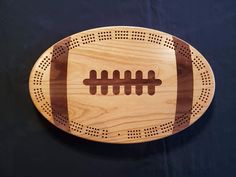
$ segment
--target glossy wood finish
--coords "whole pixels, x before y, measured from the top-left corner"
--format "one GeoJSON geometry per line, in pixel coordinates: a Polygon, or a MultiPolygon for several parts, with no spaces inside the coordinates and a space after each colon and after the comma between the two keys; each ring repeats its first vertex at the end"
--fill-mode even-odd
{"type": "Polygon", "coordinates": [[[35,105],[45,118],[60,129],[77,136],[95,141],[114,143],[132,143],[149,141],[162,138],[178,132],[193,124],[206,110],[210,104],[214,95],[215,87],[214,75],[206,59],[195,49],[187,43],[171,35],[155,30],[137,27],[115,26],[92,29],[75,34],[60,41],[44,52],[37,61],[32,70],[29,81],[30,94],[35,105]]]}

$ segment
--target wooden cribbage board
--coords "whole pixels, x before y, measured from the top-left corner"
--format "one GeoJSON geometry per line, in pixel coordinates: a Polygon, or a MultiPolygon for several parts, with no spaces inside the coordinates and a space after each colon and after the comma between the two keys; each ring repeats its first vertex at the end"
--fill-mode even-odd
{"type": "Polygon", "coordinates": [[[144,142],[162,138],[178,132],[193,124],[204,113],[211,103],[215,89],[215,82],[213,73],[209,64],[201,54],[189,44],[171,35],[155,30],[137,27],[116,26],[98,28],[85,31],[72,35],[58,42],[45,51],[39,58],[32,69],[29,81],[29,87],[32,100],[39,111],[47,120],[59,128],[69,133],[89,140],[112,143],[131,143],[144,142]]]}

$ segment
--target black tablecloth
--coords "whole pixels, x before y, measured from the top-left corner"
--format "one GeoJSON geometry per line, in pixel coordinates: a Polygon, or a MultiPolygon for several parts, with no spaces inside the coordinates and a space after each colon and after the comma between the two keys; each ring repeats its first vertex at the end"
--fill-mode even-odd
{"type": "Polygon", "coordinates": [[[30,0],[0,0],[0,79],[1,83],[0,92],[1,97],[0,138],[0,177],[58,177],[63,176],[96,177],[129,177],[133,176],[138,177],[144,176],[151,177],[182,177],[219,176],[232,177],[236,176],[235,170],[236,160],[236,102],[236,80],[234,75],[236,66],[236,0],[230,0],[148,0],[59,0],[55,1],[43,0],[38,1],[30,0]],[[175,135],[161,140],[143,144],[125,145],[114,145],[91,142],[65,133],[48,123],[35,108],[29,96],[28,83],[29,74],[33,65],[42,52],[54,43],[67,36],[87,29],[111,25],[123,25],[147,27],[160,30],[174,35],[188,42],[198,49],[208,60],[214,70],[216,81],[216,92],[214,100],[209,109],[197,123],[184,131],[175,135]]]}

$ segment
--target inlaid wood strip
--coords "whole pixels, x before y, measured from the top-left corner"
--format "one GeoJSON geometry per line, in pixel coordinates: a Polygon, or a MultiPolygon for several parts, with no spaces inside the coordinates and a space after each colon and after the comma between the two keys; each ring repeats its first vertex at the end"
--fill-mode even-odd
{"type": "Polygon", "coordinates": [[[51,62],[50,77],[50,96],[52,111],[52,115],[54,123],[59,127],[67,131],[70,131],[69,124],[68,112],[67,97],[67,73],[68,53],[68,47],[64,44],[70,42],[70,38],[67,38],[54,45],[53,49],[51,62]],[[58,113],[57,110],[61,110],[58,113]]]}
{"type": "Polygon", "coordinates": [[[177,38],[173,37],[173,42],[177,44],[179,44],[178,45],[175,50],[176,59],[177,75],[177,93],[176,108],[175,119],[173,129],[173,133],[175,133],[189,126],[190,121],[191,113],[193,98],[193,72],[191,56],[189,45],[185,43],[177,38]],[[178,122],[182,117],[183,113],[185,116],[185,121],[180,123],[178,122]],[[186,54],[181,51],[184,48],[186,52],[187,50],[186,54]],[[190,57],[185,57],[188,56],[190,57]]]}

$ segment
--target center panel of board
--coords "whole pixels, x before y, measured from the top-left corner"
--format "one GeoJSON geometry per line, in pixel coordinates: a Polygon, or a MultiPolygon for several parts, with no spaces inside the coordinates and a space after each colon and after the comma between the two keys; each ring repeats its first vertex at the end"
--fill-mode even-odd
{"type": "Polygon", "coordinates": [[[115,42],[111,40],[107,41],[97,42],[76,48],[70,51],[69,56],[67,83],[68,94],[69,116],[71,120],[82,125],[88,125],[94,128],[109,130],[108,138],[112,140],[118,138],[122,138],[122,135],[127,134],[126,138],[123,136],[124,140],[135,135],[137,139],[139,134],[131,131],[140,131],[141,136],[148,138],[148,134],[158,136],[157,129],[161,130],[160,125],[164,125],[174,119],[176,94],[176,75],[175,56],[173,51],[171,56],[168,48],[158,45],[155,46],[146,44],[150,46],[140,51],[137,47],[137,42],[129,41],[115,42]],[[143,79],[148,79],[148,71],[155,71],[155,77],[163,81],[160,86],[156,86],[154,95],[148,94],[148,86],[143,86],[143,93],[137,96],[135,85],[131,86],[131,92],[129,95],[125,94],[125,85],[120,85],[120,92],[117,96],[113,92],[113,87],[109,84],[107,95],[102,94],[101,86],[97,86],[95,95],[89,94],[89,87],[83,84],[84,79],[89,78],[91,70],[95,70],[97,79],[102,79],[101,73],[106,70],[109,79],[113,79],[113,71],[118,69],[121,79],[125,78],[126,71],[130,71],[132,80],[136,78],[136,72],[141,70],[143,79]],[[156,134],[152,133],[152,128],[156,128],[156,134]],[[129,44],[129,50],[124,46],[129,44]],[[168,111],[173,109],[173,112],[168,111]],[[150,131],[147,130],[150,126],[150,131]],[[168,70],[161,69],[168,68],[168,70]]]}

